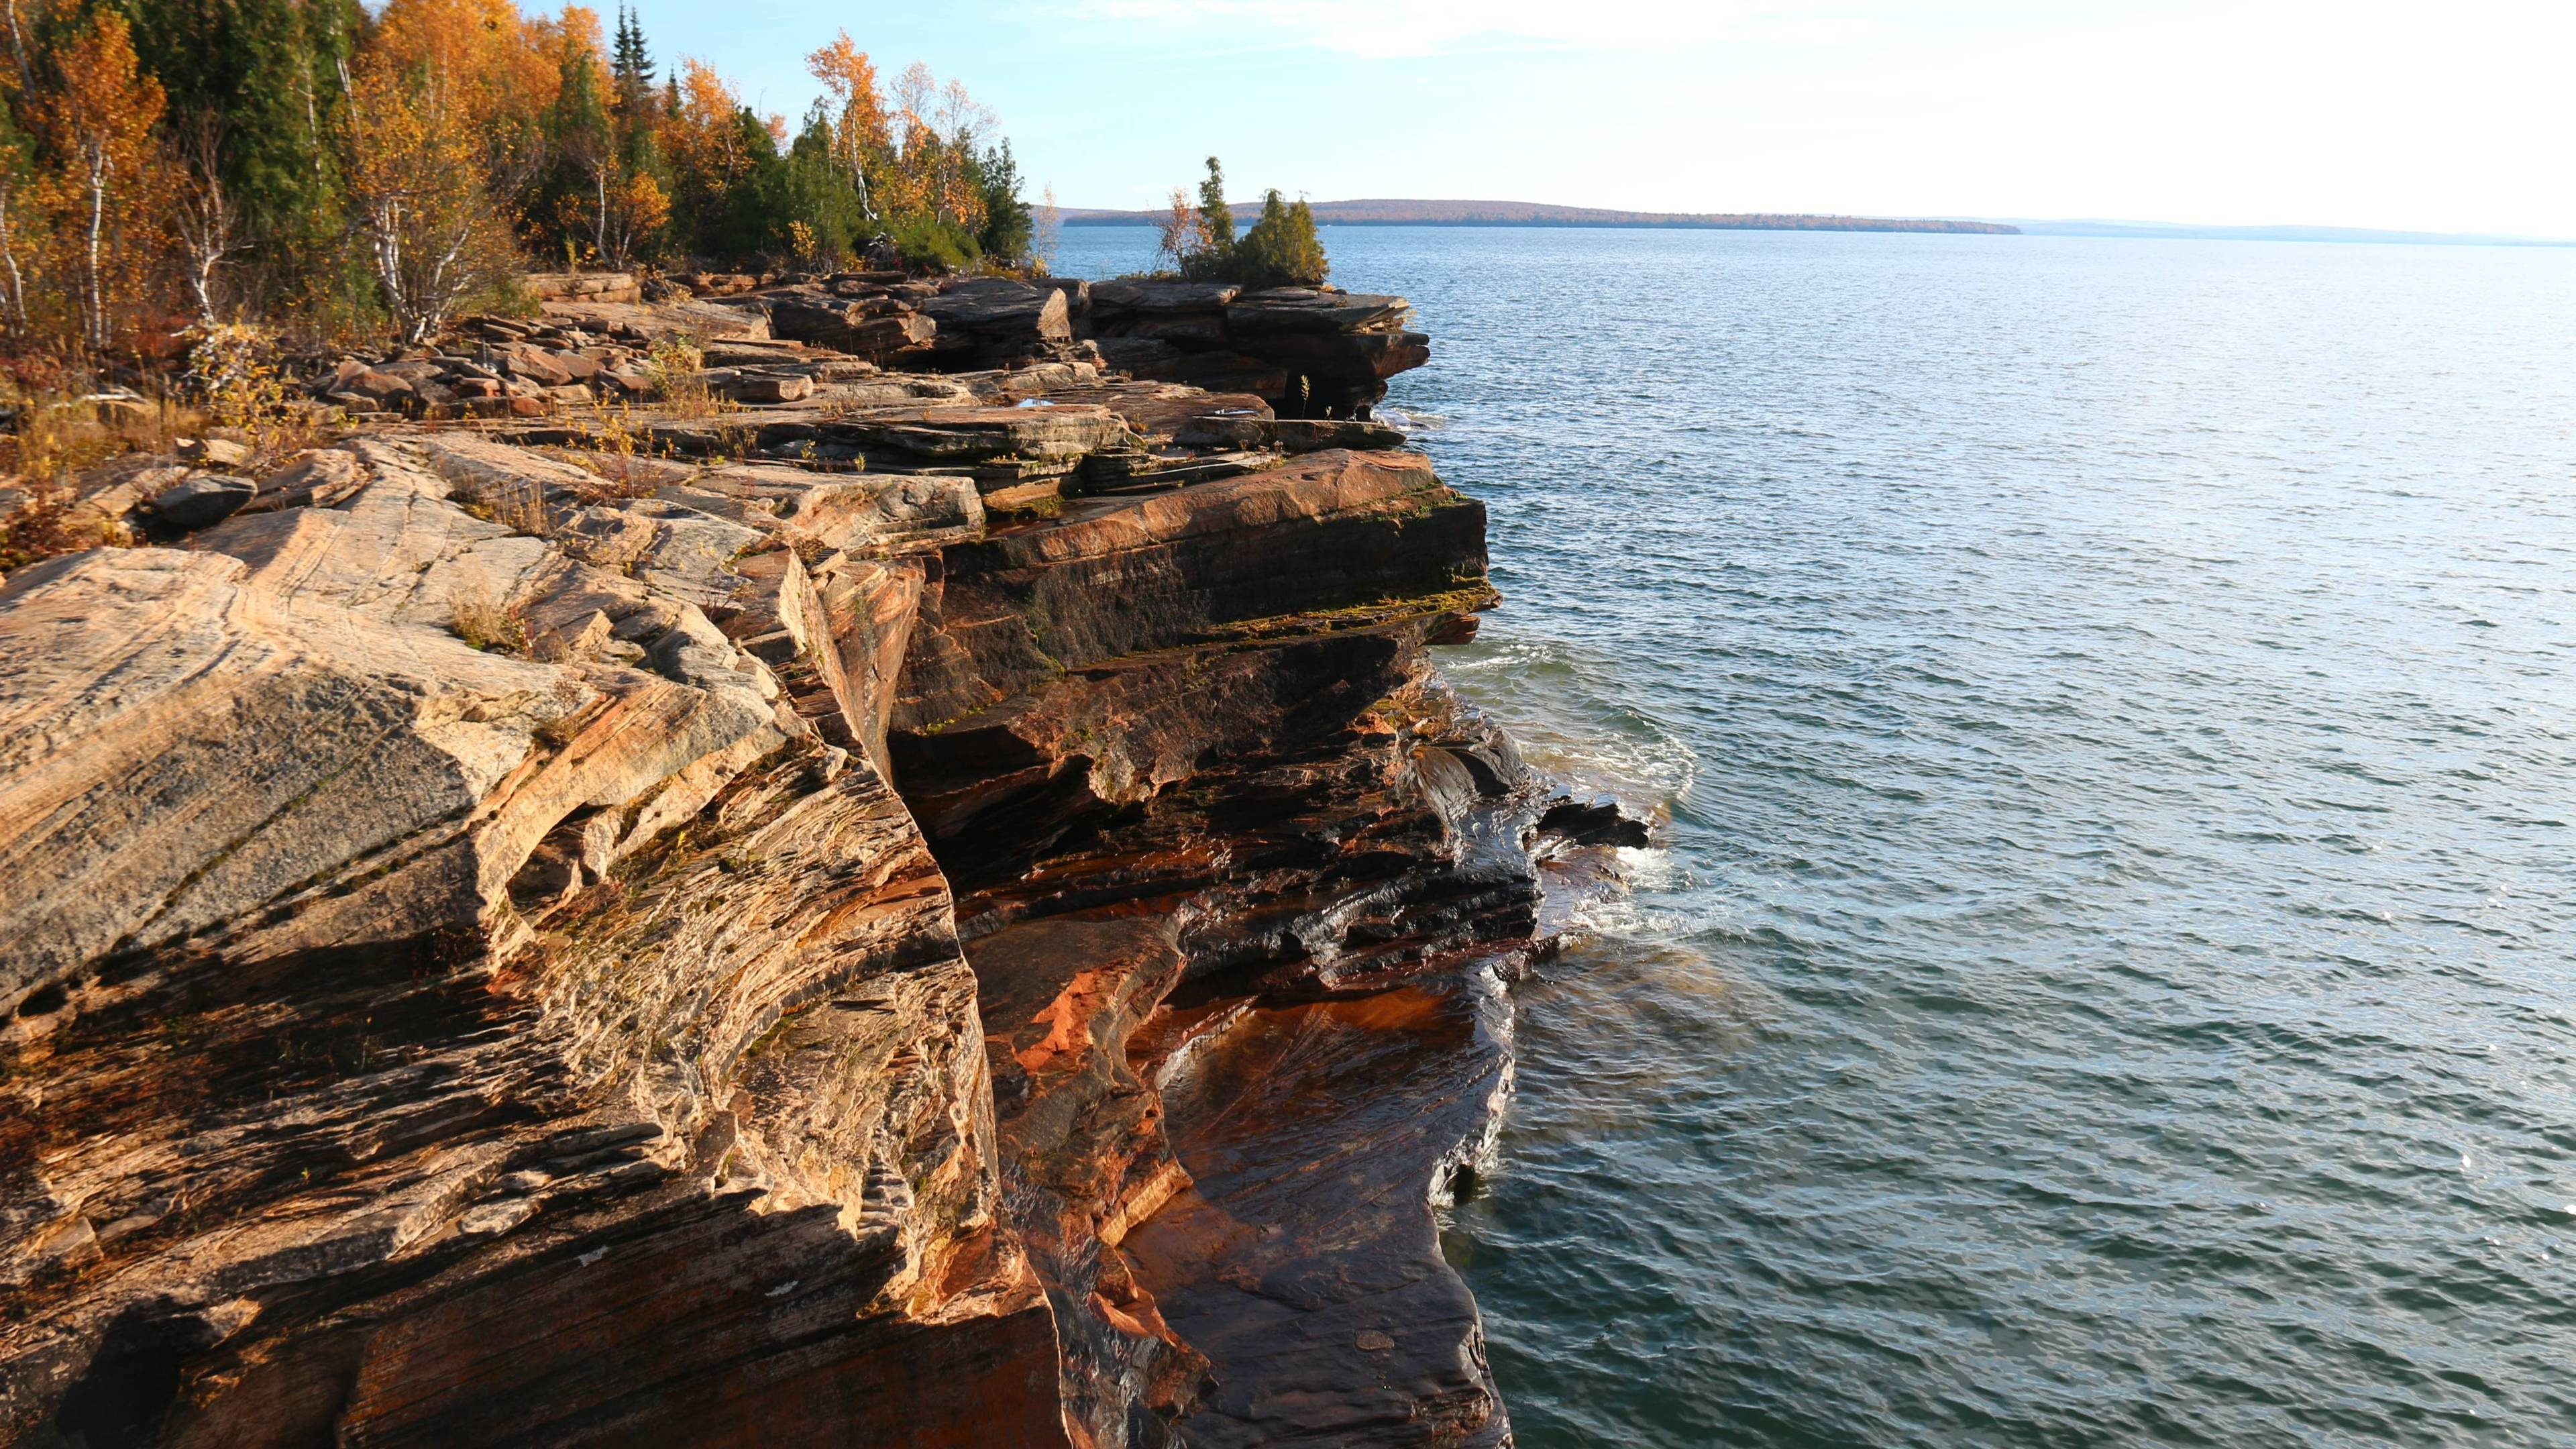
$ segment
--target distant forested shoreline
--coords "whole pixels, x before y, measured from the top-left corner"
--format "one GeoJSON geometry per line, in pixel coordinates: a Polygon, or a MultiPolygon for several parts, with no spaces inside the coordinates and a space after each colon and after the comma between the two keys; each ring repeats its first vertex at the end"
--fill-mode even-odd
{"type": "MultiPolygon", "coordinates": [[[[1997,223],[1931,218],[1880,218],[1788,213],[1701,214],[1629,211],[1517,202],[1415,200],[1355,200],[1310,203],[1315,222],[1326,225],[1414,225],[1486,227],[1620,227],[1641,228],[2018,234],[2019,227],[1997,223]]],[[[1066,208],[1060,213],[1063,226],[1156,225],[1162,218],[1162,212],[1066,208]]]]}

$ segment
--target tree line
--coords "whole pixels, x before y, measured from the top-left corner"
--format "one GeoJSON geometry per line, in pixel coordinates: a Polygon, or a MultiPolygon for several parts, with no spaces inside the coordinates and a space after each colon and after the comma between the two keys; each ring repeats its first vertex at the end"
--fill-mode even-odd
{"type": "Polygon", "coordinates": [[[797,125],[756,113],[718,72],[694,58],[660,70],[636,15],[621,7],[612,33],[583,6],[531,18],[509,0],[392,0],[373,13],[353,0],[0,0],[9,54],[0,60],[0,347],[92,355],[166,353],[185,327],[258,320],[305,336],[428,335],[459,307],[504,295],[521,270],[714,260],[831,269],[881,240],[914,264],[953,268],[1027,262],[1033,226],[1008,141],[964,88],[915,65],[886,85],[845,32],[806,58],[823,94],[797,125]]]}

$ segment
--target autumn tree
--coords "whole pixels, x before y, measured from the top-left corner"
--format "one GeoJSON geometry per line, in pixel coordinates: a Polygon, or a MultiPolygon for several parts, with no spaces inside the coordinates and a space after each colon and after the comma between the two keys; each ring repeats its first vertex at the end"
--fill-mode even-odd
{"type": "Polygon", "coordinates": [[[243,243],[240,215],[223,175],[221,121],[201,112],[166,134],[160,168],[167,190],[166,204],[172,232],[178,244],[181,272],[200,326],[220,321],[219,274],[243,243]]]}
{"type": "Polygon", "coordinates": [[[882,170],[891,158],[893,140],[872,62],[842,30],[832,44],[818,49],[807,56],[808,71],[826,88],[820,105],[828,131],[830,160],[847,177],[864,216],[874,221],[880,214],[870,191],[870,169],[882,170]]]}
{"type": "Polygon", "coordinates": [[[676,223],[688,239],[703,250],[723,237],[733,191],[753,170],[758,126],[736,92],[711,66],[694,58],[684,58],[672,81],[661,122],[661,151],[670,163],[675,179],[673,202],[676,223]]]}
{"type": "Polygon", "coordinates": [[[98,10],[55,55],[56,85],[36,99],[37,132],[57,162],[49,188],[58,225],[68,232],[77,290],[81,339],[91,350],[105,349],[113,339],[117,307],[146,267],[151,213],[143,190],[143,172],[153,153],[152,131],[165,105],[159,81],[139,70],[128,21],[114,10],[98,10]]]}
{"type": "Polygon", "coordinates": [[[1170,191],[1166,212],[1157,219],[1158,238],[1157,255],[1170,259],[1175,270],[1181,267],[1190,247],[1196,224],[1196,213],[1185,190],[1176,186],[1170,191]]]}
{"type": "Polygon", "coordinates": [[[403,74],[381,60],[361,65],[350,88],[346,167],[355,228],[366,242],[383,300],[405,342],[418,342],[440,327],[459,301],[515,261],[509,236],[486,190],[481,167],[485,146],[444,91],[439,74],[422,68],[403,74]]]}
{"type": "Polygon", "coordinates": [[[31,200],[34,171],[33,141],[16,123],[8,97],[0,95],[0,289],[0,313],[12,334],[23,337],[29,327],[26,292],[40,220],[31,200]]]}
{"type": "Polygon", "coordinates": [[[483,144],[486,168],[499,178],[528,165],[542,141],[543,118],[553,105],[560,76],[558,37],[567,29],[585,26],[590,37],[598,35],[595,13],[568,6],[561,21],[524,18],[512,0],[388,0],[369,45],[369,59],[389,71],[432,75],[445,104],[483,144]]]}
{"type": "Polygon", "coordinates": [[[805,58],[824,95],[797,131],[754,111],[703,62],[656,67],[633,11],[621,4],[612,37],[589,8],[525,14],[514,0],[0,0],[0,323],[12,348],[59,340],[95,353],[172,320],[274,322],[336,338],[391,322],[405,339],[422,340],[469,297],[520,264],[520,245],[614,266],[691,249],[725,260],[795,257],[819,268],[887,235],[916,264],[949,268],[1028,258],[1036,230],[1013,151],[964,85],[914,65],[888,84],[846,31],[805,58]]]}

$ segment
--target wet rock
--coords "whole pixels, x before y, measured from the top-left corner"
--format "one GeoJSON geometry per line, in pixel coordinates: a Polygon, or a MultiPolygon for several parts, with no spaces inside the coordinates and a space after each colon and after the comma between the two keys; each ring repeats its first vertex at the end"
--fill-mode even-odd
{"type": "Polygon", "coordinates": [[[1195,1186],[1126,1238],[1125,1250],[1172,1330],[1209,1357],[1215,1382],[1183,1431],[1192,1446],[1256,1446],[1288,1443],[1494,1445],[1509,1443],[1508,1419],[1487,1367],[1481,1322],[1469,1293],[1441,1255],[1430,1202],[1490,1132],[1505,1091],[1505,1006],[1489,975],[1343,1000],[1252,1009],[1175,1065],[1160,1083],[1175,1152],[1195,1186]]]}
{"type": "Polygon", "coordinates": [[[1616,799],[1605,795],[1582,799],[1564,799],[1551,804],[1536,822],[1536,831],[1579,845],[1643,848],[1650,843],[1650,826],[1626,813],[1616,799]]]}

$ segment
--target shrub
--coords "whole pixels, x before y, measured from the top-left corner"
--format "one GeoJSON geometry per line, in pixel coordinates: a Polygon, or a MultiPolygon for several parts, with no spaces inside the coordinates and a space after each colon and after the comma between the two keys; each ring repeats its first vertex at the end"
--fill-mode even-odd
{"type": "Polygon", "coordinates": [[[1234,249],[1229,279],[1250,287],[1315,286],[1325,281],[1329,266],[1317,235],[1311,208],[1304,200],[1284,204],[1279,190],[1268,190],[1261,215],[1234,249]]]}
{"type": "Polygon", "coordinates": [[[981,259],[981,250],[974,236],[955,224],[928,213],[917,213],[898,219],[890,229],[889,238],[907,265],[945,271],[964,271],[981,259]]]}

